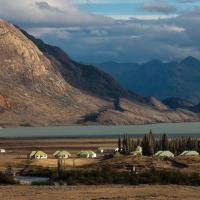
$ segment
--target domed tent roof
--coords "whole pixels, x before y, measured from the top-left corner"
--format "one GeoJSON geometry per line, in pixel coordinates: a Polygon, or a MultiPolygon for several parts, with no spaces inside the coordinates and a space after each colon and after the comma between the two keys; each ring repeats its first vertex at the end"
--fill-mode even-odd
{"type": "Polygon", "coordinates": [[[166,157],[174,157],[174,154],[172,152],[168,151],[159,151],[153,156],[166,157]]]}
{"type": "Polygon", "coordinates": [[[63,150],[59,150],[57,151],[53,154],[56,158],[57,155],[58,157],[61,156],[66,156],[64,155],[70,156],[71,154],[67,151],[63,150]]]}
{"type": "Polygon", "coordinates": [[[94,152],[89,150],[90,151],[85,151],[83,150],[79,152],[78,155],[91,155],[96,154],[94,152]]]}
{"type": "Polygon", "coordinates": [[[198,156],[200,154],[196,151],[185,151],[180,154],[182,156],[198,156]]]}

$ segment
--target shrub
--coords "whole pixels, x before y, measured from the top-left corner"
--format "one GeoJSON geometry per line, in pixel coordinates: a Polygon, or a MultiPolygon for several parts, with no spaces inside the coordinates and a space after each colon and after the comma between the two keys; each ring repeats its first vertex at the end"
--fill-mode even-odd
{"type": "Polygon", "coordinates": [[[15,182],[13,178],[13,176],[5,174],[5,173],[0,172],[0,184],[14,184],[15,182]]]}
{"type": "Polygon", "coordinates": [[[161,171],[157,171],[153,170],[149,172],[139,173],[141,174],[135,174],[128,172],[120,172],[114,171],[109,168],[104,168],[100,169],[91,171],[83,170],[64,171],[60,177],[60,180],[65,181],[67,184],[71,185],[84,184],[88,185],[109,184],[129,184],[133,185],[144,184],[169,184],[186,185],[190,185],[199,186],[200,184],[200,177],[198,174],[194,174],[190,175],[181,173],[182,172],[161,171]]]}

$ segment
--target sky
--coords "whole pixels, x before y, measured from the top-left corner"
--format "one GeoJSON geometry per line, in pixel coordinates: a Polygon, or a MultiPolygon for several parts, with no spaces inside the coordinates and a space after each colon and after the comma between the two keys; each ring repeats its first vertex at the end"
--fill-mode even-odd
{"type": "Polygon", "coordinates": [[[86,63],[98,63],[107,61],[128,62],[142,62],[156,58],[165,61],[180,60],[188,56],[193,56],[200,59],[200,42],[199,38],[200,32],[200,0],[14,0],[0,0],[0,17],[19,26],[36,37],[41,39],[47,43],[61,47],[75,60],[86,63]]]}

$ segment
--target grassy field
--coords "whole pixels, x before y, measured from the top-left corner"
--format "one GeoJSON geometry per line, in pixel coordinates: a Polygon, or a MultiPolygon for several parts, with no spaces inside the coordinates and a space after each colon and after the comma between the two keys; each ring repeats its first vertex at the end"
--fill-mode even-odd
{"type": "Polygon", "coordinates": [[[131,166],[135,166],[137,170],[142,171],[146,171],[152,169],[163,170],[177,170],[186,173],[200,173],[200,156],[196,157],[175,157],[174,159],[170,159],[150,157],[144,157],[146,156],[139,157],[129,156],[110,159],[106,160],[102,160],[102,155],[98,154],[98,159],[84,159],[76,158],[76,153],[81,150],[88,150],[90,149],[97,152],[98,147],[107,146],[111,146],[116,147],[117,142],[117,138],[91,138],[93,139],[85,138],[55,138],[51,139],[0,139],[0,148],[6,148],[6,154],[0,154],[0,170],[5,170],[8,166],[21,168],[25,167],[29,167],[39,166],[44,167],[53,168],[57,167],[57,160],[53,158],[52,154],[59,149],[63,149],[67,150],[71,153],[73,158],[67,159],[65,161],[66,168],[79,167],[85,168],[85,166],[92,168],[96,168],[98,166],[109,166],[118,170],[129,170],[131,166]],[[40,160],[33,160],[31,161],[27,160],[27,155],[30,151],[38,149],[45,151],[48,155],[48,159],[40,160]]]}
{"type": "MultiPolygon", "coordinates": [[[[98,147],[107,146],[116,146],[118,139],[102,138],[89,139],[85,138],[73,139],[69,139],[0,139],[0,148],[6,148],[6,154],[0,154],[0,170],[5,170],[8,166],[27,169],[28,170],[35,167],[52,168],[57,168],[57,160],[53,158],[52,154],[59,149],[64,149],[70,151],[74,157],[65,160],[66,169],[78,168],[87,169],[94,169],[105,166],[120,171],[129,171],[131,166],[135,166],[138,171],[148,171],[152,169],[172,171],[179,171],[185,173],[200,173],[200,156],[194,157],[176,157],[173,159],[150,157],[141,156],[137,157],[133,156],[123,156],[105,160],[99,155],[100,157],[96,159],[85,159],[75,158],[75,154],[82,149],[90,149],[97,152],[98,147]],[[27,155],[30,151],[40,149],[48,153],[48,159],[40,160],[27,160],[27,155]]],[[[160,186],[156,185],[152,186],[145,185],[137,186],[110,185],[100,186],[25,186],[16,185],[12,186],[0,186],[0,199],[7,200],[33,200],[37,199],[44,200],[58,200],[62,199],[77,200],[100,200],[104,199],[109,200],[149,200],[153,199],[164,200],[182,200],[184,196],[184,200],[194,200],[199,199],[200,193],[200,188],[198,187],[179,186],[171,185],[160,186]]]]}
{"type": "Polygon", "coordinates": [[[60,138],[42,139],[38,139],[32,138],[34,139],[0,139],[0,148],[4,148],[7,149],[10,154],[19,155],[26,155],[32,150],[39,149],[44,151],[50,155],[47,156],[51,157],[52,154],[57,150],[61,149],[65,149],[71,152],[72,153],[77,153],[78,151],[87,149],[96,151],[98,147],[111,146],[117,147],[117,138],[60,138]]]}
{"type": "Polygon", "coordinates": [[[57,167],[57,160],[53,157],[53,153],[57,150],[63,149],[69,151],[72,155],[73,158],[65,160],[66,167],[71,167],[75,166],[78,167],[99,162],[99,159],[87,159],[81,158],[83,159],[76,158],[76,153],[82,150],[92,150],[97,152],[98,147],[109,146],[116,146],[117,142],[117,139],[104,138],[88,139],[90,138],[68,139],[63,139],[65,138],[59,139],[54,138],[52,139],[0,139],[0,148],[6,148],[6,153],[0,154],[0,170],[3,170],[9,166],[16,167],[23,167],[28,165],[32,166],[53,167],[57,167]],[[39,160],[27,161],[27,155],[33,150],[42,150],[48,154],[48,160],[39,160]]]}
{"type": "Polygon", "coordinates": [[[119,185],[115,186],[109,185],[103,186],[72,186],[74,187],[66,186],[61,186],[57,187],[53,186],[0,186],[0,199],[7,200],[33,200],[37,199],[42,200],[59,200],[63,199],[72,200],[133,200],[184,200],[199,200],[200,192],[200,188],[198,187],[174,186],[176,185],[164,186],[150,186],[146,185],[136,186],[127,186],[119,185]]]}

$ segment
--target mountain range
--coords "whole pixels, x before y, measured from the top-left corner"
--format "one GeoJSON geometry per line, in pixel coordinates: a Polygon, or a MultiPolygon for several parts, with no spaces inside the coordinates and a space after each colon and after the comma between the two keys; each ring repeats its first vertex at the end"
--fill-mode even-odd
{"type": "Polygon", "coordinates": [[[162,103],[168,107],[168,108],[175,109],[185,109],[189,110],[193,112],[200,113],[200,104],[197,104],[197,105],[193,103],[190,101],[184,99],[176,98],[168,98],[166,99],[162,102],[162,103]]]}
{"type": "Polygon", "coordinates": [[[64,51],[57,47],[46,44],[40,40],[33,37],[18,27],[0,19],[0,110],[0,127],[19,126],[49,126],[79,124],[104,124],[108,125],[115,124],[138,124],[164,122],[200,121],[200,114],[184,109],[178,109],[174,110],[165,105],[154,97],[145,98],[125,89],[108,74],[91,65],[84,65],[72,60],[64,51]]]}
{"type": "Polygon", "coordinates": [[[137,63],[127,63],[105,62],[98,65],[101,69],[110,74],[120,83],[128,90],[131,90],[143,96],[154,96],[160,100],[163,100],[170,97],[185,99],[191,101],[196,104],[200,103],[200,66],[200,61],[192,56],[190,56],[179,62],[163,62],[159,60],[155,59],[141,64],[137,63]]]}

